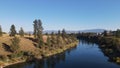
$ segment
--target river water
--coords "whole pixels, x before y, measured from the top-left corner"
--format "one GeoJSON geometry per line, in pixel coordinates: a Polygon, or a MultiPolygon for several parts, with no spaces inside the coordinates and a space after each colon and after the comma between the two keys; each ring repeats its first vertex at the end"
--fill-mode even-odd
{"type": "Polygon", "coordinates": [[[98,46],[97,44],[92,43],[82,42],[82,39],[81,42],[79,42],[78,46],[77,46],[66,51],[62,53],[46,58],[45,58],[42,60],[37,61],[28,63],[21,63],[13,65],[6,67],[7,68],[120,68],[120,65],[116,64],[117,63],[110,62],[108,57],[104,55],[104,54],[98,46]]]}

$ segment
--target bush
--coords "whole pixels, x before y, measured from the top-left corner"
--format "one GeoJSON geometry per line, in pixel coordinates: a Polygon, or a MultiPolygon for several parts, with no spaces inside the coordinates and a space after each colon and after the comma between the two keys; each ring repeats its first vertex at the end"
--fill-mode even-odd
{"type": "Polygon", "coordinates": [[[19,51],[21,52],[11,54],[10,57],[11,58],[16,58],[24,56],[24,52],[23,51],[19,51]]]}
{"type": "Polygon", "coordinates": [[[9,60],[8,59],[8,56],[6,55],[1,55],[0,58],[0,60],[5,61],[9,60]]]}

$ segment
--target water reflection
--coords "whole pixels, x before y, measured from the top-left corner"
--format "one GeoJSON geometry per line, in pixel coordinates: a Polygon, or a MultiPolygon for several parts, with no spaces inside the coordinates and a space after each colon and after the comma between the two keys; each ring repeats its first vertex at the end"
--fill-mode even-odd
{"type": "Polygon", "coordinates": [[[55,68],[56,63],[58,63],[62,61],[65,61],[65,51],[64,53],[58,54],[44,59],[39,61],[37,61],[34,63],[34,65],[35,63],[34,68],[55,68]]]}
{"type": "Polygon", "coordinates": [[[48,57],[49,58],[45,58],[41,60],[36,60],[35,62],[25,63],[24,63],[13,65],[6,67],[7,68],[74,68],[72,67],[79,68],[119,68],[120,66],[109,62],[113,62],[116,63],[115,57],[120,56],[119,52],[116,50],[109,50],[112,48],[103,47],[99,46],[93,42],[90,41],[80,40],[80,44],[77,46],[73,48],[69,49],[62,53],[48,57]]]}
{"type": "MultiPolygon", "coordinates": [[[[118,48],[113,48],[113,47],[109,45],[110,46],[106,45],[100,45],[98,46],[101,51],[104,55],[105,56],[109,57],[108,58],[108,62],[112,62],[117,64],[120,65],[120,50],[119,52],[118,48]]],[[[82,44],[83,44],[93,45],[93,47],[95,43],[97,43],[91,40],[88,40],[82,39],[80,40],[82,44]]]]}
{"type": "Polygon", "coordinates": [[[69,49],[62,53],[57,54],[43,59],[41,60],[37,60],[34,62],[21,63],[14,65],[12,65],[4,68],[55,68],[56,64],[60,63],[61,62],[65,62],[66,57],[66,53],[69,54],[71,54],[69,53],[77,48],[75,47],[70,49],[69,49]]]}
{"type": "Polygon", "coordinates": [[[82,39],[81,41],[80,39],[80,43],[83,45],[86,44],[90,46],[94,46],[96,44],[94,42],[88,41],[82,39]]]}
{"type": "Polygon", "coordinates": [[[120,52],[116,49],[118,48],[107,47],[103,45],[100,45],[99,47],[103,53],[103,54],[109,58],[108,60],[109,62],[113,62],[119,65],[120,65],[120,52]],[[103,46],[104,46],[104,47],[103,48],[103,46]]]}
{"type": "MultiPolygon", "coordinates": [[[[68,49],[68,50],[64,52],[50,57],[46,58],[43,60],[42,60],[44,64],[42,64],[44,66],[41,68],[55,68],[56,64],[59,64],[61,62],[65,62],[66,58],[66,53],[69,54],[71,54],[69,53],[77,48],[75,46],[74,48],[68,49]]],[[[35,67],[38,68],[40,67],[38,65],[38,64],[36,64],[34,65],[39,67],[35,67]]],[[[42,63],[38,63],[40,64],[42,63]]],[[[41,61],[41,60],[40,59],[40,61],[41,61]]],[[[38,60],[38,62],[39,62],[39,61],[38,60]]]]}

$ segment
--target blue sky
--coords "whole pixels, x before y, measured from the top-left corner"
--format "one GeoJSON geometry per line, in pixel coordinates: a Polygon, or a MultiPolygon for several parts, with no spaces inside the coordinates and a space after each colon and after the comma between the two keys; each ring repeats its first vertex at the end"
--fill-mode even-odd
{"type": "Polygon", "coordinates": [[[25,31],[32,31],[33,29],[33,21],[36,19],[41,19],[43,23],[43,26],[45,30],[57,30],[65,28],[67,30],[80,30],[101,28],[102,29],[114,30],[118,28],[120,28],[120,0],[0,0],[0,25],[2,25],[3,31],[4,31],[8,32],[12,24],[15,24],[17,30],[19,30],[20,27],[23,27],[25,31]]]}

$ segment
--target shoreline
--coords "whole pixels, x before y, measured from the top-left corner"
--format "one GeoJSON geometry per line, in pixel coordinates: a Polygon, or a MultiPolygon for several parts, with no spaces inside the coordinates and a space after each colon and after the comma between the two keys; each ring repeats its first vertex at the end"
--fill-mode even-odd
{"type": "Polygon", "coordinates": [[[120,54],[119,56],[120,52],[120,38],[114,37],[109,37],[111,36],[107,37],[101,37],[97,36],[89,37],[89,38],[86,36],[82,36],[81,39],[89,42],[98,44],[99,47],[104,54],[105,55],[109,58],[110,61],[116,63],[116,64],[120,64],[120,54]]]}
{"type": "Polygon", "coordinates": [[[3,68],[8,66],[20,63],[26,62],[26,60],[20,60],[22,61],[18,61],[13,63],[6,63],[3,67],[3,68]]]}
{"type": "MultiPolygon", "coordinates": [[[[64,51],[73,47],[77,46],[78,42],[79,41],[68,44],[63,48],[61,49],[59,48],[54,50],[54,52],[50,51],[53,53],[49,53],[45,54],[44,58],[45,57],[47,57],[57,54],[64,52],[64,51]]],[[[19,59],[21,60],[17,60],[17,62],[9,62],[7,63],[3,62],[3,65],[0,66],[2,68],[12,65],[25,62],[27,61],[25,60],[19,59]]],[[[43,56],[42,58],[35,58],[38,59],[43,59],[43,56]]]]}

